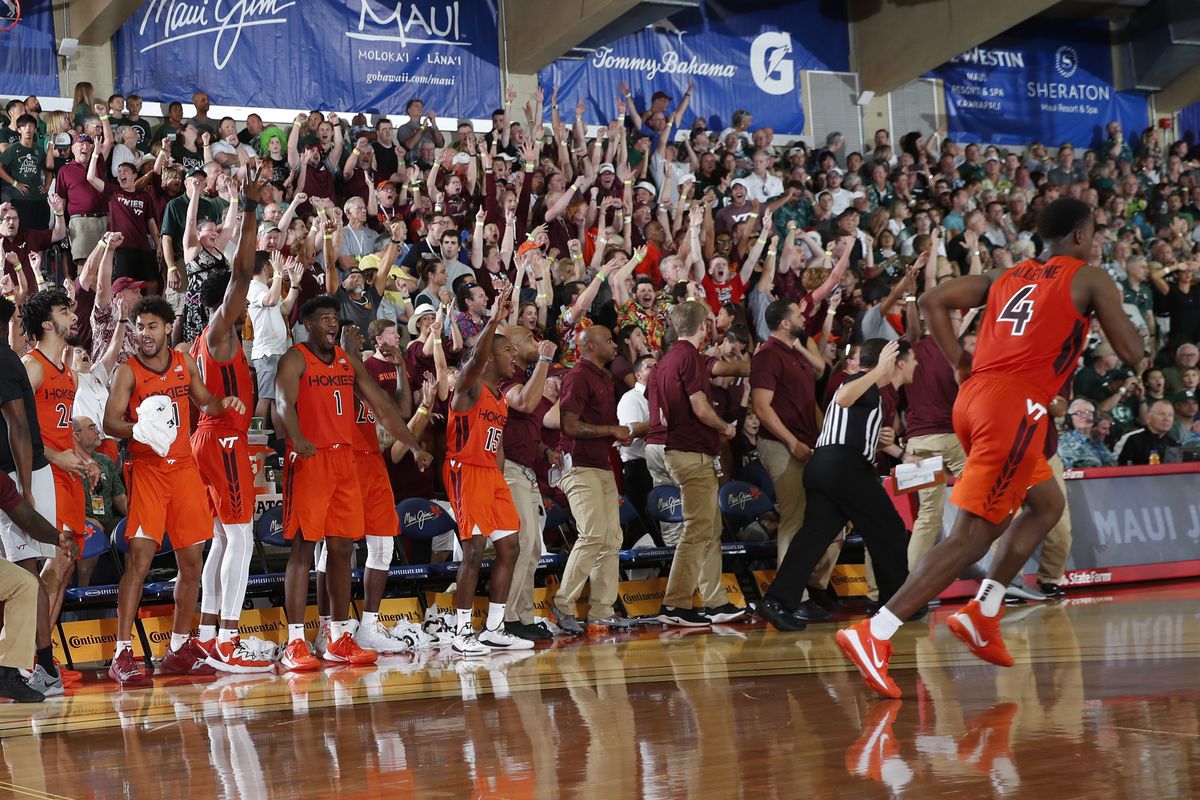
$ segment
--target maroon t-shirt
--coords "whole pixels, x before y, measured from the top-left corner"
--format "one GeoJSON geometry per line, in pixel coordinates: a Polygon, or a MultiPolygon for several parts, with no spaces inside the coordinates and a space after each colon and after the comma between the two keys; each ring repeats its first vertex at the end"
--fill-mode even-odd
{"type": "MultiPolygon", "coordinates": [[[[78,214],[107,214],[107,203],[103,195],[94,188],[87,180],[87,165],[72,160],[58,171],[56,182],[56,192],[66,203],[65,213],[68,217],[78,214]]],[[[96,175],[106,175],[107,171],[103,158],[99,158],[96,175]]]]}
{"type": "MultiPolygon", "coordinates": [[[[537,466],[541,449],[541,422],[545,412],[543,408],[546,404],[540,404],[533,414],[527,414],[509,406],[504,432],[504,454],[506,459],[531,469],[537,466]]],[[[523,382],[515,380],[506,380],[499,385],[500,391],[506,395],[514,387],[522,388],[523,382]]]]}
{"type": "Polygon", "coordinates": [[[154,213],[153,200],[147,192],[140,190],[129,192],[122,190],[119,186],[110,184],[106,191],[109,219],[109,230],[121,233],[124,237],[122,247],[143,250],[153,250],[149,238],[149,223],[154,213]]]}
{"type": "Polygon", "coordinates": [[[86,289],[82,287],[77,279],[74,279],[74,291],[75,305],[73,310],[76,315],[76,321],[72,331],[73,340],[86,351],[90,353],[93,348],[93,330],[91,324],[91,317],[95,306],[96,294],[94,289],[86,289]]]}
{"type": "MultiPolygon", "coordinates": [[[[38,284],[32,267],[29,260],[29,253],[34,252],[40,252],[49,248],[52,243],[52,230],[47,230],[22,228],[10,239],[3,240],[4,254],[15,254],[20,262],[30,294],[37,291],[38,284]]],[[[15,283],[17,278],[16,270],[6,259],[4,263],[5,274],[15,283]]]]}
{"type": "MultiPolygon", "coordinates": [[[[566,373],[562,382],[560,408],[562,414],[571,413],[577,414],[582,421],[594,425],[617,425],[616,404],[611,375],[608,371],[585,359],[566,373]]],[[[560,443],[561,449],[572,456],[574,466],[607,470],[611,468],[608,454],[615,439],[608,436],[595,438],[575,439],[567,436],[564,430],[560,443]]]]}
{"type": "Polygon", "coordinates": [[[931,336],[925,336],[912,349],[918,361],[913,382],[904,388],[908,402],[907,425],[908,438],[925,435],[953,433],[952,415],[958,389],[953,369],[931,336]]]}
{"type": "Polygon", "coordinates": [[[405,350],[405,362],[407,375],[410,386],[420,387],[424,380],[425,373],[432,375],[436,374],[436,366],[432,355],[424,355],[424,344],[418,340],[413,340],[405,350]]]}
{"type": "Polygon", "coordinates": [[[389,361],[373,357],[364,359],[364,365],[367,371],[380,387],[392,398],[396,398],[398,387],[398,366],[389,361]]]}
{"type": "MultiPolygon", "coordinates": [[[[789,432],[811,448],[817,439],[815,381],[811,365],[797,349],[773,337],[768,339],[752,358],[750,380],[751,389],[773,390],[771,407],[789,432]]],[[[764,424],[760,430],[760,436],[776,440],[764,424]]]]}
{"type": "Polygon", "coordinates": [[[501,271],[493,273],[484,266],[474,270],[476,281],[487,295],[489,304],[494,301],[501,288],[512,284],[515,280],[516,274],[514,268],[505,269],[502,264],[501,271]]]}
{"type": "Polygon", "coordinates": [[[333,200],[334,194],[334,177],[323,161],[315,166],[309,165],[306,169],[303,191],[311,198],[321,198],[333,200]]]}
{"type": "Polygon", "coordinates": [[[699,392],[709,398],[709,371],[704,358],[690,342],[678,340],[656,365],[655,371],[660,377],[656,399],[658,407],[667,424],[666,448],[670,451],[696,452],[716,456],[720,448],[720,437],[718,431],[701,422],[693,412],[689,397],[699,392]]]}

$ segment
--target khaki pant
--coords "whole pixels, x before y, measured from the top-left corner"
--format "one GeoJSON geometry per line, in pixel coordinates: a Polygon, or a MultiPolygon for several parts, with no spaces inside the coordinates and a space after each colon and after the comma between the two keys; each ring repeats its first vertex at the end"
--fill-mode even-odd
{"type": "MultiPolygon", "coordinates": [[[[911,571],[924,554],[936,543],[943,521],[946,485],[937,485],[919,491],[919,512],[914,524],[908,548],[908,566],[911,571]]],[[[946,471],[956,476],[961,475],[966,459],[966,455],[956,435],[952,433],[941,433],[914,437],[909,440],[907,449],[909,454],[917,458],[927,458],[939,455],[943,457],[946,471]]]]}
{"type": "Polygon", "coordinates": [[[0,560],[0,602],[4,602],[3,627],[0,631],[0,666],[24,669],[32,668],[34,662],[37,615],[38,581],[33,574],[9,561],[0,560]]]}
{"type": "MultiPolygon", "coordinates": [[[[1071,547],[1072,541],[1070,507],[1065,505],[1062,516],[1046,537],[1043,543],[1038,572],[1038,581],[1042,583],[1057,584],[1061,583],[1071,547]]],[[[1065,499],[1067,495],[1066,483],[1063,477],[1064,465],[1056,453],[1049,461],[1056,482],[1065,499]]]]}
{"type": "Polygon", "coordinates": [[[611,616],[618,593],[619,569],[619,551],[622,541],[622,531],[619,519],[619,497],[614,477],[610,470],[574,466],[563,475],[559,485],[567,496],[578,531],[578,538],[568,558],[560,587],[555,597],[555,607],[562,614],[574,615],[574,603],[581,594],[585,583],[590,581],[588,622],[611,616]]]}
{"type": "Polygon", "coordinates": [[[74,216],[69,219],[68,226],[72,259],[76,261],[86,260],[102,237],[108,230],[108,215],[96,217],[90,217],[74,216]]]}
{"type": "Polygon", "coordinates": [[[777,537],[777,564],[782,562],[792,538],[803,526],[806,503],[806,495],[803,483],[804,463],[792,457],[786,446],[777,441],[760,437],[758,441],[758,450],[761,462],[772,479],[780,516],[777,537]]]}
{"type": "MultiPolygon", "coordinates": [[[[645,448],[646,462],[655,486],[667,485],[678,487],[678,483],[672,478],[666,465],[665,454],[665,445],[653,444],[647,444],[645,448]]],[[[683,529],[683,523],[659,523],[660,530],[665,546],[672,547],[677,545],[682,535],[683,529]]]]}
{"type": "Polygon", "coordinates": [[[544,519],[544,508],[534,472],[508,459],[504,466],[504,476],[520,518],[521,525],[518,535],[520,551],[513,570],[506,606],[505,621],[533,624],[534,614],[533,594],[535,573],[542,551],[542,530],[544,519]]]}
{"type": "Polygon", "coordinates": [[[688,609],[692,607],[694,590],[700,588],[704,606],[711,608],[724,605],[727,601],[721,582],[721,550],[720,546],[721,524],[714,456],[693,452],[667,451],[664,457],[671,476],[680,486],[684,520],[683,531],[674,555],[663,602],[664,606],[688,609]]]}

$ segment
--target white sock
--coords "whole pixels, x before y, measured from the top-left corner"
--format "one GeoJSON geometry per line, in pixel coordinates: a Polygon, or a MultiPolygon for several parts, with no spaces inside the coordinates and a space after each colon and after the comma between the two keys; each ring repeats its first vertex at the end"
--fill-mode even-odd
{"type": "Polygon", "coordinates": [[[498,630],[503,624],[506,606],[502,603],[490,602],[487,617],[486,627],[491,630],[498,630]]]}
{"type": "Polygon", "coordinates": [[[363,611],[361,617],[361,626],[364,627],[371,626],[375,624],[377,620],[377,612],[371,612],[363,611]]]}
{"type": "Polygon", "coordinates": [[[199,626],[198,639],[201,641],[208,642],[215,638],[217,634],[217,625],[205,625],[203,624],[199,626]]]}
{"type": "Polygon", "coordinates": [[[331,616],[325,615],[327,616],[319,616],[319,627],[323,627],[331,625],[331,616]]]}
{"type": "Polygon", "coordinates": [[[456,633],[467,634],[473,632],[473,628],[471,620],[472,613],[472,609],[456,609],[456,625],[455,627],[456,633]]]}
{"type": "Polygon", "coordinates": [[[288,641],[301,640],[305,640],[305,631],[303,622],[298,624],[288,624],[288,641]]]}
{"type": "Polygon", "coordinates": [[[131,650],[131,641],[117,641],[115,650],[114,657],[119,656],[123,651],[127,650],[131,650]]]}
{"type": "Polygon", "coordinates": [[[995,617],[999,612],[1004,598],[1005,586],[999,582],[989,579],[984,579],[981,583],[978,591],[974,598],[979,604],[983,615],[989,617],[995,617]]]}
{"type": "Polygon", "coordinates": [[[883,606],[870,620],[870,632],[873,637],[884,640],[890,640],[902,625],[902,621],[898,618],[887,608],[883,606]]]}
{"type": "Polygon", "coordinates": [[[218,643],[224,643],[231,642],[238,637],[238,628],[228,629],[223,627],[218,630],[218,643]]]}
{"type": "Polygon", "coordinates": [[[172,652],[176,652],[190,639],[189,634],[172,632],[171,637],[170,649],[172,652]]]}
{"type": "Polygon", "coordinates": [[[340,639],[343,634],[347,632],[349,626],[347,621],[330,621],[330,634],[329,638],[331,643],[340,639]]]}

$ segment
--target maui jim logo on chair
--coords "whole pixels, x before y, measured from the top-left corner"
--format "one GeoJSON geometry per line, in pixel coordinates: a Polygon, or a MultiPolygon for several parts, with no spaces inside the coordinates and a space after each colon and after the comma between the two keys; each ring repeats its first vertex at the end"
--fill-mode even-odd
{"type": "Polygon", "coordinates": [[[755,488],[749,490],[735,493],[731,493],[727,498],[727,503],[730,508],[734,508],[740,510],[745,510],[745,508],[761,496],[761,492],[755,488]]]}
{"type": "Polygon", "coordinates": [[[404,516],[403,523],[404,527],[414,526],[418,529],[423,529],[424,524],[440,517],[442,513],[440,509],[435,507],[428,510],[422,510],[416,513],[410,512],[406,512],[404,516]]]}
{"type": "Polygon", "coordinates": [[[663,497],[658,499],[658,509],[665,514],[674,514],[680,511],[682,503],[681,496],[663,497]]]}

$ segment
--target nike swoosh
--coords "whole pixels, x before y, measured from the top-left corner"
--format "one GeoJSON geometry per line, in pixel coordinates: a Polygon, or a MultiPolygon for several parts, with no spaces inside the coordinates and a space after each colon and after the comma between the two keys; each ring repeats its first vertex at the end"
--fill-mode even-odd
{"type": "Polygon", "coordinates": [[[871,642],[871,655],[874,666],[878,669],[884,667],[886,662],[878,657],[878,656],[874,642],[871,642]]]}
{"type": "Polygon", "coordinates": [[[957,616],[960,623],[966,631],[976,647],[981,648],[988,646],[989,642],[982,639],[979,633],[975,628],[971,619],[963,613],[957,616]]]}

